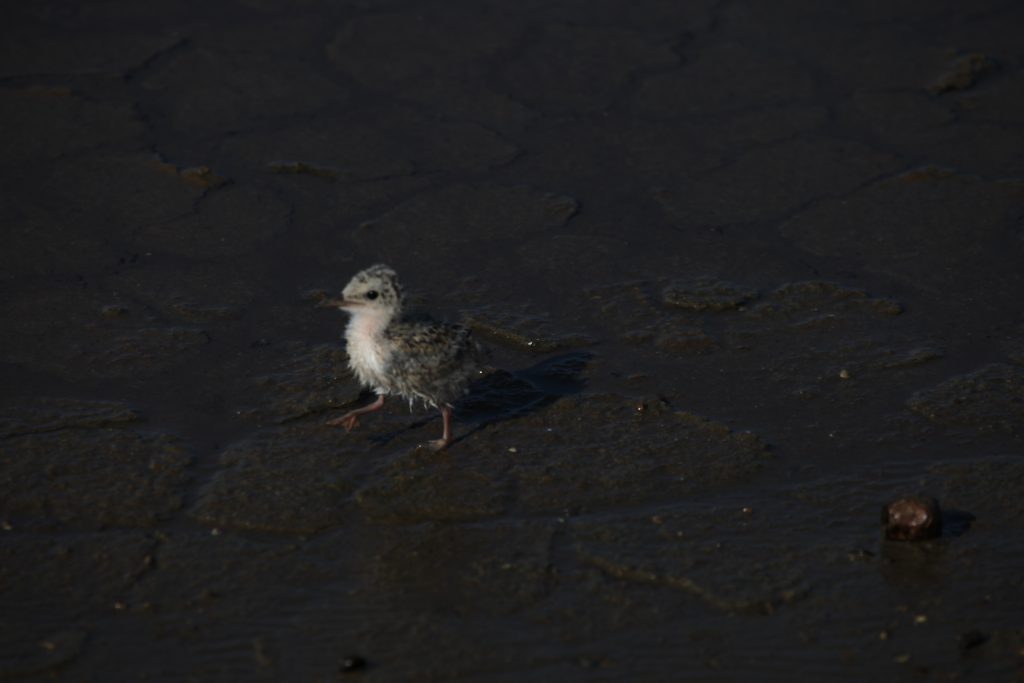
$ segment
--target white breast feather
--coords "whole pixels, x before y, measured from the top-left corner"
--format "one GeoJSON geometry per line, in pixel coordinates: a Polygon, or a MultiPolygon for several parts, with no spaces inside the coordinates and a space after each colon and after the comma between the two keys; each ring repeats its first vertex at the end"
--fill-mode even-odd
{"type": "Polygon", "coordinates": [[[346,330],[347,352],[349,356],[349,365],[362,383],[370,386],[381,393],[387,393],[386,371],[389,353],[381,332],[387,322],[367,311],[361,311],[351,316],[346,330]]]}

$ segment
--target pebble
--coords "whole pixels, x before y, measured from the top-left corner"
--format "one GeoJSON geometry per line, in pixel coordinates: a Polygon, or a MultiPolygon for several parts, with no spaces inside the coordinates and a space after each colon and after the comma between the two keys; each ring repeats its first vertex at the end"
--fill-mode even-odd
{"type": "Polygon", "coordinates": [[[883,507],[881,517],[886,539],[898,541],[915,541],[935,538],[941,535],[942,525],[942,513],[937,500],[929,496],[911,496],[896,500],[883,507]]]}

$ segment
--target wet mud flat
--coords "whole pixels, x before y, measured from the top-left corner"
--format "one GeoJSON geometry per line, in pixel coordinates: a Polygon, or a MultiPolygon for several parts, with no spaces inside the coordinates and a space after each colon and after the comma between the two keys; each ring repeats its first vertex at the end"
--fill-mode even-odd
{"type": "Polygon", "coordinates": [[[1023,9],[1015,3],[842,3],[659,2],[299,3],[248,0],[199,9],[191,3],[30,4],[9,10],[0,49],[1,219],[0,294],[0,680],[607,681],[1020,680],[1024,674],[1024,315],[1024,132],[1023,9]],[[347,371],[340,314],[315,305],[359,269],[381,260],[396,268],[417,306],[468,323],[492,351],[492,365],[456,410],[456,442],[442,454],[417,448],[439,429],[438,416],[390,402],[349,435],[323,422],[367,399],[347,371]],[[936,497],[944,513],[940,537],[920,542],[885,541],[878,517],[883,503],[918,494],[936,497]]]}

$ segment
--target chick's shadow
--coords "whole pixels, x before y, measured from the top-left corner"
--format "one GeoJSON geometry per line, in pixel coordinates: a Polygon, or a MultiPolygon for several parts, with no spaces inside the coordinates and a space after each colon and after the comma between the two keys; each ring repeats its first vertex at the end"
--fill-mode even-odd
{"type": "MultiPolygon", "coordinates": [[[[472,424],[471,428],[454,439],[456,443],[494,424],[518,418],[542,409],[563,397],[582,392],[586,385],[583,372],[594,356],[589,352],[570,352],[545,359],[525,369],[510,371],[495,368],[470,385],[468,394],[456,403],[454,412],[456,424],[472,424]]],[[[383,445],[407,431],[417,429],[437,419],[436,414],[419,420],[402,429],[371,437],[372,442],[383,445]]]]}

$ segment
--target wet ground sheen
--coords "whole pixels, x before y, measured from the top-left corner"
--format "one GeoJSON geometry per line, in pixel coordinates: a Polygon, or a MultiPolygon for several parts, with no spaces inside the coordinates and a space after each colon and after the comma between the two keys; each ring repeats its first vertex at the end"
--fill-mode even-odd
{"type": "Polygon", "coordinates": [[[1024,681],[1024,4],[1005,1],[812,2],[543,0],[463,2],[274,0],[36,3],[7,7],[0,31],[0,524],[0,679],[24,681],[1024,681]],[[395,267],[417,307],[467,322],[490,348],[492,366],[456,411],[456,442],[443,454],[416,448],[440,433],[439,416],[392,402],[349,435],[323,422],[367,398],[346,370],[342,315],[316,304],[375,261],[395,267]],[[942,537],[917,544],[882,540],[881,505],[917,493],[937,498],[945,514],[942,537]]]}

